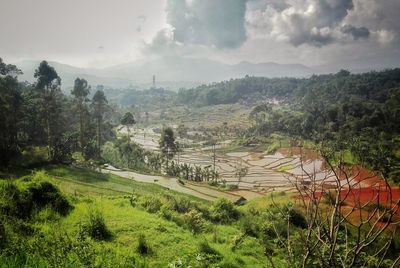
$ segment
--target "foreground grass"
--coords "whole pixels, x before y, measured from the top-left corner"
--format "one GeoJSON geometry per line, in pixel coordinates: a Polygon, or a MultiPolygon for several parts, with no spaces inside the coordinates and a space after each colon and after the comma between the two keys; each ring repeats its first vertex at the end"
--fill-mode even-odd
{"type": "Polygon", "coordinates": [[[21,224],[32,230],[27,234],[22,234],[14,228],[13,223],[5,221],[9,246],[8,253],[0,254],[0,267],[72,267],[166,267],[170,265],[174,267],[236,267],[266,267],[263,247],[259,239],[244,235],[239,223],[227,224],[214,223],[204,218],[194,218],[195,223],[203,226],[202,230],[194,232],[190,227],[190,211],[195,208],[206,213],[210,204],[206,201],[170,191],[157,185],[137,182],[112,175],[100,173],[79,168],[58,165],[44,167],[31,174],[14,181],[23,188],[25,181],[33,180],[48,181],[58,186],[70,201],[74,209],[66,216],[60,216],[49,208],[39,211],[21,224]],[[101,241],[82,235],[82,227],[86,222],[91,211],[98,211],[111,234],[109,239],[101,241]],[[189,211],[180,213],[169,210],[165,206],[149,213],[147,208],[139,204],[153,202],[157,197],[164,201],[172,198],[190,204],[189,211]],[[144,240],[146,253],[138,251],[138,247],[144,240]],[[137,205],[132,199],[138,198],[137,205]]]}
{"type": "Polygon", "coordinates": [[[83,168],[59,165],[50,165],[39,169],[45,172],[50,180],[60,188],[63,192],[77,197],[81,196],[123,196],[128,194],[151,195],[159,195],[168,194],[187,197],[199,202],[207,202],[205,200],[182,193],[175,192],[161,186],[155,184],[139,182],[111,174],[105,174],[83,168]]]}
{"type": "Polygon", "coordinates": [[[226,263],[230,263],[232,266],[239,265],[245,265],[249,267],[262,267],[263,251],[261,245],[253,238],[247,238],[240,248],[233,253],[231,245],[235,238],[240,235],[240,230],[232,226],[217,225],[213,231],[195,235],[190,231],[180,226],[175,223],[164,219],[157,214],[149,213],[138,208],[132,208],[127,199],[106,197],[101,199],[98,198],[90,199],[85,202],[78,202],[75,206],[74,212],[60,223],[60,227],[68,232],[71,236],[79,231],[79,224],[82,218],[85,218],[90,208],[95,206],[102,211],[107,224],[114,237],[112,241],[108,242],[103,242],[102,246],[108,249],[114,248],[125,254],[135,256],[134,252],[140,236],[144,236],[150,249],[152,249],[152,253],[146,256],[137,256],[151,267],[164,267],[175,261],[189,257],[193,257],[200,253],[199,248],[200,243],[206,241],[221,254],[226,263]]]}

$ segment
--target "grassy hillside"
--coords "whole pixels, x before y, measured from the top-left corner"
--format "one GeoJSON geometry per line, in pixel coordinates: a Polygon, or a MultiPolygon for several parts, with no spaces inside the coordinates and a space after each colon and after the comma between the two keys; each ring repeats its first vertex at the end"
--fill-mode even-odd
{"type": "MultiPolygon", "coordinates": [[[[17,179],[0,181],[3,191],[2,199],[6,198],[4,190],[7,185],[15,185],[24,199],[30,194],[30,185],[45,181],[57,186],[73,208],[65,217],[55,210],[51,202],[42,206],[34,206],[30,214],[23,218],[6,212],[5,206],[0,206],[2,212],[1,221],[5,229],[3,251],[0,257],[0,267],[166,267],[171,264],[175,267],[185,267],[190,264],[194,267],[264,267],[266,263],[263,247],[259,239],[244,234],[239,222],[217,209],[208,202],[177,193],[171,192],[156,185],[141,183],[114,176],[78,168],[61,166],[49,166],[17,179]]],[[[232,205],[233,215],[241,213],[232,205]]],[[[31,203],[36,204],[35,198],[31,203]]]]}
{"type": "MultiPolygon", "coordinates": [[[[76,167],[50,165],[34,171],[19,170],[12,179],[12,174],[1,174],[0,186],[0,267],[183,267],[273,267],[291,267],[299,265],[305,250],[305,235],[309,232],[307,219],[298,199],[282,192],[252,200],[239,207],[227,200],[220,199],[212,203],[168,190],[157,185],[143,183],[76,167]]],[[[364,252],[351,267],[377,267],[380,261],[384,261],[385,267],[395,267],[399,245],[398,235],[386,240],[393,228],[389,228],[385,234],[371,242],[370,247],[365,247],[364,252]],[[375,248],[390,247],[382,259],[373,256],[375,248]],[[368,261],[371,265],[365,266],[368,261]]],[[[328,247],[320,246],[308,259],[305,268],[314,262],[329,263],[328,247]]],[[[344,229],[346,241],[340,243],[351,245],[356,241],[358,232],[354,226],[346,224],[344,229]]],[[[339,247],[336,258],[346,257],[344,247],[339,247]]],[[[325,213],[330,207],[328,202],[323,201],[320,212],[325,213]]]]}

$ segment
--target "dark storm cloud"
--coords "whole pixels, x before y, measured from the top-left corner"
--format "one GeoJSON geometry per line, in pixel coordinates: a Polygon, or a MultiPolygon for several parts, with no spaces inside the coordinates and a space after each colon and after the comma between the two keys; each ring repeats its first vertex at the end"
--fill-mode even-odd
{"type": "Polygon", "coordinates": [[[292,6],[291,9],[295,8],[293,12],[282,12],[282,22],[276,26],[285,34],[285,26],[292,30],[286,34],[289,40],[293,45],[298,46],[305,43],[314,46],[318,47],[332,43],[334,40],[334,29],[347,15],[349,10],[353,8],[352,0],[322,0],[316,1],[312,0],[307,2],[306,9],[297,8],[292,6]]]}
{"type": "Polygon", "coordinates": [[[166,7],[167,19],[168,24],[172,27],[174,35],[173,37],[175,41],[185,44],[195,44],[211,46],[219,48],[235,48],[240,46],[246,39],[245,19],[246,5],[246,0],[169,0],[166,7]]]}
{"type": "Polygon", "coordinates": [[[370,35],[370,31],[365,27],[355,27],[351,25],[344,25],[341,29],[342,32],[346,34],[351,35],[355,40],[362,39],[367,39],[370,35]]]}
{"type": "Polygon", "coordinates": [[[354,6],[352,0],[320,0],[315,2],[316,8],[316,15],[317,17],[316,22],[316,26],[319,27],[333,26],[341,22],[347,15],[349,10],[351,10],[354,6]]]}
{"type": "Polygon", "coordinates": [[[281,1],[279,8],[274,0],[252,0],[252,2],[264,3],[265,7],[262,15],[253,7],[257,4],[249,4],[249,14],[247,16],[250,28],[261,28],[256,25],[263,25],[265,31],[267,24],[270,32],[266,34],[271,34],[281,40],[286,40],[294,46],[299,46],[303,44],[307,44],[312,46],[319,47],[335,42],[337,40],[338,28],[341,25],[348,14],[354,8],[354,4],[352,0],[308,0],[290,1],[292,0],[281,1]]]}

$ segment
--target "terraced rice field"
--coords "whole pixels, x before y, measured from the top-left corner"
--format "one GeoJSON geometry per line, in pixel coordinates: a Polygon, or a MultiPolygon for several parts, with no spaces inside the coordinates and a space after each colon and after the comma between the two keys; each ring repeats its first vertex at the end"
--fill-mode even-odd
{"type": "MultiPolygon", "coordinates": [[[[312,172],[322,178],[326,177],[321,160],[312,158],[308,159],[303,159],[303,168],[300,167],[300,156],[291,150],[282,149],[274,154],[269,154],[261,152],[244,152],[216,153],[215,166],[220,175],[220,178],[230,184],[237,184],[239,189],[263,194],[272,191],[287,191],[293,189],[292,181],[296,177],[301,178],[305,176],[303,169],[311,173],[312,172]],[[239,168],[247,168],[247,172],[245,176],[239,179],[236,173],[239,168]]],[[[203,147],[200,149],[186,149],[174,158],[175,160],[184,163],[205,167],[213,167],[213,154],[212,147],[203,147]]],[[[146,149],[156,151],[158,150],[158,141],[161,135],[150,129],[142,129],[136,130],[132,140],[141,145],[146,149]]],[[[195,143],[187,139],[178,141],[182,143],[195,143]]],[[[226,146],[227,143],[216,145],[216,148],[226,146]]]]}
{"type": "MultiPolygon", "coordinates": [[[[316,151],[311,150],[298,147],[282,148],[272,154],[264,152],[231,152],[227,153],[217,152],[215,155],[215,168],[220,175],[220,179],[224,180],[229,184],[234,184],[238,186],[238,190],[232,192],[248,199],[252,199],[263,194],[274,191],[294,191],[293,184],[299,182],[306,185],[312,181],[327,189],[332,189],[336,187],[334,174],[316,151]],[[242,168],[246,168],[247,172],[245,176],[238,178],[237,171],[242,168]]],[[[175,157],[175,161],[192,165],[213,168],[213,159],[214,153],[211,147],[202,146],[196,146],[201,149],[186,149],[175,157]]],[[[350,181],[344,181],[347,187],[368,188],[382,183],[382,178],[372,175],[367,169],[356,166],[352,166],[346,171],[350,181]]],[[[160,134],[156,133],[150,129],[136,130],[132,140],[143,146],[145,149],[157,151],[160,134]]],[[[194,144],[194,141],[185,139],[178,142],[190,143],[194,144]]],[[[215,146],[218,148],[226,146],[227,142],[215,146]]],[[[342,180],[345,180],[345,176],[339,174],[342,180]]]]}

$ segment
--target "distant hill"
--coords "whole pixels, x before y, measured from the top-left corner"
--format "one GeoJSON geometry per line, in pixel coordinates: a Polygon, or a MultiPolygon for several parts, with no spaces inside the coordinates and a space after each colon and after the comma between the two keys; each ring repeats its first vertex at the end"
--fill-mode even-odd
{"type": "MultiPolygon", "coordinates": [[[[75,77],[86,78],[92,86],[100,84],[113,88],[125,88],[131,86],[135,86],[141,88],[149,88],[152,84],[152,78],[155,74],[157,87],[162,87],[173,90],[183,87],[188,88],[196,86],[205,83],[216,82],[233,78],[240,78],[248,75],[252,76],[275,77],[304,77],[312,75],[315,71],[309,67],[299,64],[256,63],[242,62],[237,64],[231,65],[207,59],[198,59],[178,57],[165,57],[142,62],[133,62],[101,69],[80,68],[56,62],[49,62],[57,71],[62,79],[62,84],[64,89],[72,88],[75,77]]],[[[19,79],[31,82],[35,80],[33,76],[35,68],[39,65],[39,61],[24,61],[15,63],[24,73],[19,79]]]]}
{"type": "Polygon", "coordinates": [[[119,75],[123,77],[129,77],[139,83],[143,83],[147,81],[151,81],[152,75],[156,75],[156,81],[178,81],[191,82],[196,81],[202,83],[218,82],[224,80],[228,80],[232,78],[241,78],[247,75],[253,76],[274,77],[284,77],[288,76],[295,77],[305,77],[313,74],[315,71],[310,68],[303,65],[297,64],[262,63],[256,64],[248,62],[242,62],[238,64],[231,65],[208,59],[198,59],[178,57],[164,57],[144,62],[134,62],[108,68],[104,70],[113,76],[119,75]]]}
{"type": "MultiPolygon", "coordinates": [[[[134,81],[121,77],[112,77],[102,74],[102,72],[95,69],[90,69],[80,68],[56,62],[50,61],[49,60],[49,64],[55,68],[62,80],[62,88],[65,90],[69,89],[73,87],[74,81],[77,77],[84,78],[92,85],[105,85],[111,87],[126,87],[134,83],[134,81]]],[[[23,72],[23,75],[19,76],[19,80],[22,81],[35,82],[34,73],[35,69],[39,66],[40,61],[23,61],[15,63],[23,72]]]]}

